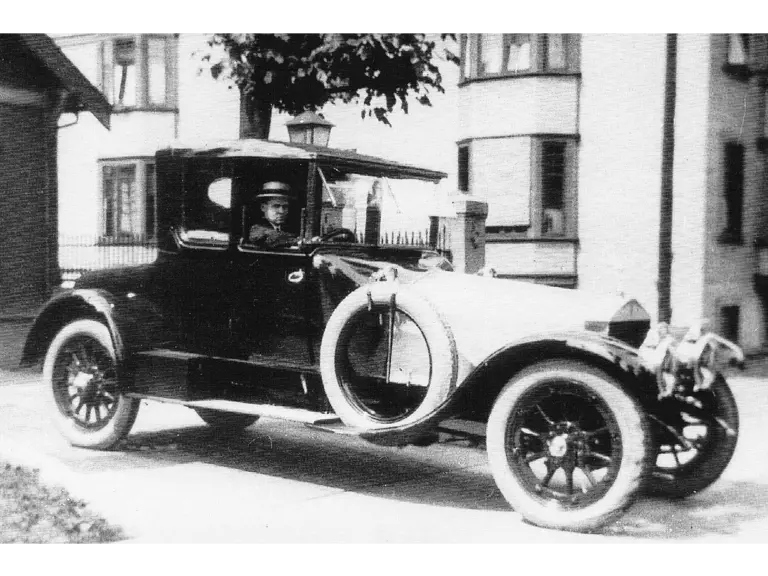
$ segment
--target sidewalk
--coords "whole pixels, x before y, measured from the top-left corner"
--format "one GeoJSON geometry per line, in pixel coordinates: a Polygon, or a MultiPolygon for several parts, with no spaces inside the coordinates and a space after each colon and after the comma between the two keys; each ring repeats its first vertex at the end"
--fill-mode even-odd
{"type": "Polygon", "coordinates": [[[768,405],[768,359],[763,359],[732,382],[743,419],[738,451],[724,477],[706,492],[684,501],[642,500],[604,534],[586,535],[544,530],[527,525],[506,505],[491,476],[484,452],[456,443],[398,449],[377,447],[356,439],[311,431],[303,427],[264,419],[239,436],[217,438],[190,409],[159,403],[143,403],[135,426],[122,451],[102,452],[72,448],[51,425],[46,411],[49,400],[36,372],[0,372],[0,460],[40,469],[43,482],[62,486],[114,524],[121,526],[133,542],[498,542],[612,542],[680,540],[690,542],[768,542],[768,465],[762,440],[768,426],[762,414],[768,405]]]}
{"type": "Polygon", "coordinates": [[[0,381],[9,384],[0,390],[0,458],[41,470],[42,481],[65,487],[74,496],[88,502],[91,508],[122,528],[137,542],[298,542],[519,541],[520,534],[538,530],[522,524],[498,493],[487,470],[484,453],[451,445],[444,454],[418,448],[398,450],[372,446],[355,439],[337,437],[274,421],[259,423],[242,436],[229,439],[215,438],[193,412],[183,407],[145,403],[124,452],[99,452],[71,448],[43,416],[44,392],[33,373],[12,374],[0,372],[0,381]],[[479,534],[467,527],[486,526],[479,534]]]}

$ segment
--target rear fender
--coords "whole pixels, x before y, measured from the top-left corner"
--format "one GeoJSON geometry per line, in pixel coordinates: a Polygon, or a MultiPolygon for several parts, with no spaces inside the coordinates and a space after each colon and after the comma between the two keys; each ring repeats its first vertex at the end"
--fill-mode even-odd
{"type": "Polygon", "coordinates": [[[79,319],[90,318],[104,323],[110,331],[118,362],[123,362],[132,351],[148,348],[161,326],[161,320],[157,314],[153,312],[149,303],[138,297],[118,297],[104,290],[92,289],[82,289],[64,292],[53,297],[37,316],[28,334],[22,354],[21,366],[34,366],[43,360],[48,347],[55,336],[62,328],[71,322],[79,319]]]}

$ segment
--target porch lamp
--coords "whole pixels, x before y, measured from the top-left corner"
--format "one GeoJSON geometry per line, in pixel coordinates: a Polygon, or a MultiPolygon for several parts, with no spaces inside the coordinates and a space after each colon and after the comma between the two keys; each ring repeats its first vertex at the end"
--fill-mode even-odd
{"type": "Polygon", "coordinates": [[[286,122],[286,126],[288,130],[290,143],[310,144],[327,148],[331,130],[335,125],[326,120],[321,116],[312,112],[305,112],[286,122]]]}

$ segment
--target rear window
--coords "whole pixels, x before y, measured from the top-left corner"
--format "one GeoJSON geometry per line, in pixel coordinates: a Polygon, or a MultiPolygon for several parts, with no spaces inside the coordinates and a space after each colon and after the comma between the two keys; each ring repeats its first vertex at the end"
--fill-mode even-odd
{"type": "Polygon", "coordinates": [[[181,238],[185,241],[190,243],[224,247],[228,246],[231,221],[232,178],[225,176],[221,176],[220,172],[214,169],[199,169],[185,175],[185,190],[181,231],[181,238]]]}

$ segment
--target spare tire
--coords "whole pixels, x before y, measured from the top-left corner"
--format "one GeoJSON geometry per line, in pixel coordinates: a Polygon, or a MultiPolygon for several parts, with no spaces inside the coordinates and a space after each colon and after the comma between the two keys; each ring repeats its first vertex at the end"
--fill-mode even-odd
{"type": "Polygon", "coordinates": [[[425,299],[413,291],[392,282],[380,282],[359,288],[344,299],[331,316],[325,330],[321,345],[320,364],[324,390],[334,411],[346,425],[366,430],[402,427],[416,422],[429,415],[448,398],[456,384],[458,360],[452,332],[439,314],[425,299]],[[394,328],[390,339],[390,325],[394,328]]]}

